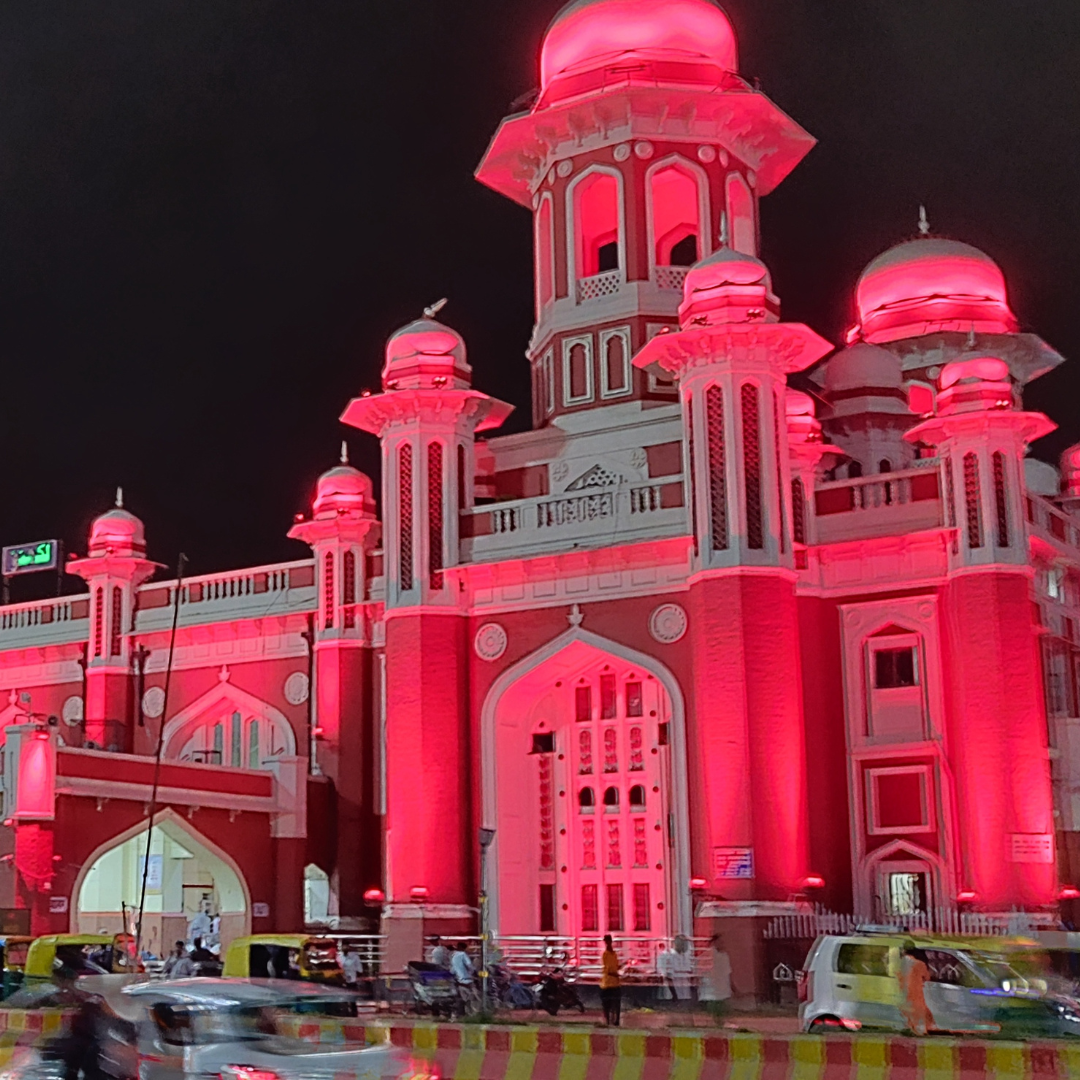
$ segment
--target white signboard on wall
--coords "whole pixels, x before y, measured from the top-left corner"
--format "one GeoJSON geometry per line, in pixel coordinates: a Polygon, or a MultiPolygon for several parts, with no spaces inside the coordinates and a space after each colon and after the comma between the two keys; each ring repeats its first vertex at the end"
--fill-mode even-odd
{"type": "Polygon", "coordinates": [[[68,912],[69,908],[69,898],[66,896],[58,896],[54,895],[49,897],[49,911],[53,914],[64,914],[68,912]]]}
{"type": "Polygon", "coordinates": [[[739,880],[746,880],[754,878],[753,847],[719,847],[713,849],[714,877],[718,879],[739,880]]]}
{"type": "Polygon", "coordinates": [[[1011,834],[1011,862],[1016,863],[1026,863],[1049,864],[1054,862],[1054,838],[1052,834],[1011,834]]]}

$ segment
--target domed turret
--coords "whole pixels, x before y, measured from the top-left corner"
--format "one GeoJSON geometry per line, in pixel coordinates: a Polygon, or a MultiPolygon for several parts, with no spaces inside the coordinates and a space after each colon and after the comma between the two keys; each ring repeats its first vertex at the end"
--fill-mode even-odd
{"type": "Polygon", "coordinates": [[[771,277],[765,264],[755,257],[724,246],[689,269],[684,284],[684,300],[679,310],[681,325],[685,328],[691,325],[713,325],[759,321],[777,321],[779,314],[778,300],[772,293],[771,277]]]}
{"type": "Polygon", "coordinates": [[[342,442],[341,463],[321,475],[317,481],[316,494],[313,504],[313,516],[317,519],[332,517],[343,514],[352,514],[371,518],[375,518],[375,506],[373,484],[368,476],[348,464],[347,444],[342,442]]]}
{"type": "Polygon", "coordinates": [[[862,337],[871,342],[889,342],[937,331],[949,331],[1003,334],[1016,332],[1017,322],[1009,308],[1004,276],[995,262],[975,247],[956,241],[925,237],[898,244],[873,260],[860,277],[856,290],[856,302],[862,337]]]}
{"type": "Polygon", "coordinates": [[[466,360],[466,350],[463,338],[451,328],[435,320],[425,313],[425,317],[417,320],[396,331],[388,340],[386,348],[386,360],[382,373],[383,389],[441,388],[447,386],[466,388],[470,386],[472,371],[466,360]]]}
{"type": "Polygon", "coordinates": [[[937,415],[982,411],[988,409],[1011,409],[1019,405],[1019,398],[1014,388],[1007,363],[999,358],[989,357],[976,357],[947,363],[939,376],[940,391],[937,398],[937,415]]]}
{"type": "Polygon", "coordinates": [[[897,357],[883,348],[866,343],[858,343],[835,354],[823,367],[824,388],[827,395],[847,394],[855,390],[868,390],[879,389],[900,390],[903,382],[901,363],[897,357]]]}
{"type": "Polygon", "coordinates": [[[89,541],[89,556],[96,557],[111,555],[126,557],[141,557],[145,555],[146,549],[144,525],[138,518],[123,508],[122,489],[117,488],[116,507],[95,518],[91,527],[89,541]]]}
{"type": "Polygon", "coordinates": [[[737,45],[732,27],[722,9],[710,0],[586,0],[575,0],[558,14],[546,34],[541,53],[541,88],[546,98],[563,98],[590,88],[605,70],[615,68],[623,78],[628,65],[646,69],[655,80],[715,86],[725,73],[737,71],[737,45]]]}

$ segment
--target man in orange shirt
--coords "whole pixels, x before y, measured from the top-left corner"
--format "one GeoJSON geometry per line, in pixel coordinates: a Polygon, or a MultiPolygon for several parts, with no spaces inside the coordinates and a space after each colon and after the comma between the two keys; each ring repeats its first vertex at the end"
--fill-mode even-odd
{"type": "Polygon", "coordinates": [[[620,1026],[621,1014],[621,990],[620,965],[618,957],[614,950],[612,936],[609,934],[604,937],[605,950],[602,956],[602,970],[600,982],[600,994],[606,1026],[620,1026]]]}

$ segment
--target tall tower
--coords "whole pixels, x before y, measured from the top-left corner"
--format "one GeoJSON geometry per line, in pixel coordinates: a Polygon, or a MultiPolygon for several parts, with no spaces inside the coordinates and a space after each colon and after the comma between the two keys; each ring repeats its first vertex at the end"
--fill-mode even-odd
{"type": "Polygon", "coordinates": [[[314,552],[319,604],[313,627],[315,718],[318,733],[309,751],[319,772],[333,780],[337,803],[337,852],[334,888],[340,916],[360,916],[364,890],[380,882],[381,850],[375,791],[375,718],[371,711],[373,670],[370,630],[361,607],[366,593],[369,556],[380,536],[371,479],[348,464],[346,447],[343,442],[341,463],[319,477],[311,519],[297,522],[288,534],[309,544],[314,552]]]}
{"type": "Polygon", "coordinates": [[[753,256],[758,250],[758,200],[776,187],[814,145],[814,139],[738,75],[735,35],[723,11],[709,0],[577,0],[563,9],[548,30],[542,47],[540,92],[528,111],[504,119],[476,173],[481,182],[534,211],[536,323],[528,354],[532,366],[534,425],[540,428],[559,416],[632,401],[677,401],[677,390],[665,373],[634,368],[630,359],[657,331],[675,328],[687,268],[713,251],[725,218],[734,250],[753,256]]]}
{"type": "MultiPolygon", "coordinates": [[[[783,899],[800,890],[809,868],[802,696],[793,556],[787,374],[807,368],[831,350],[831,345],[803,324],[782,323],[767,268],[754,257],[724,247],[693,267],[686,276],[680,331],[655,337],[634,360],[641,371],[660,370],[677,381],[686,429],[684,449],[690,478],[695,549],[690,591],[690,641],[694,670],[694,708],[689,753],[706,806],[704,825],[693,841],[694,873],[713,882],[716,871],[711,858],[716,849],[752,851],[752,880],[714,883],[729,899],[783,899]]],[[[805,415],[805,403],[792,399],[795,416],[805,415]]]]}
{"type": "Polygon", "coordinates": [[[88,557],[68,561],[66,570],[83,578],[89,584],[91,632],[86,662],[85,740],[100,749],[130,752],[132,748],[133,690],[130,637],[133,627],[136,588],[152,575],[157,566],[145,558],[146,548],[143,522],[123,508],[122,492],[118,489],[115,508],[96,518],[91,526],[88,557]]]}
{"type": "Polygon", "coordinates": [[[387,826],[386,877],[392,953],[399,941],[404,949],[420,945],[394,929],[395,918],[404,924],[417,909],[410,897],[423,898],[453,916],[447,929],[470,927],[475,894],[470,869],[476,861],[469,777],[471,767],[466,680],[466,619],[456,584],[446,571],[459,561],[459,512],[472,506],[475,432],[499,426],[513,408],[473,389],[463,340],[455,331],[427,317],[401,329],[388,340],[381,393],[352,399],[342,416],[346,423],[379,436],[382,447],[382,497],[385,561],[387,826]]]}

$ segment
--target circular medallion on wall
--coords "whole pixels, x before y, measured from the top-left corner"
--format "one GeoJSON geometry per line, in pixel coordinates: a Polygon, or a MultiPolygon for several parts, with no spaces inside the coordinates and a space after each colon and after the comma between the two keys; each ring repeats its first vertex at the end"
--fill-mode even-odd
{"type": "Polygon", "coordinates": [[[155,686],[147,689],[143,695],[142,704],[142,710],[144,715],[150,718],[156,718],[161,716],[165,707],[165,694],[163,688],[155,686]]]}
{"type": "Polygon", "coordinates": [[[619,162],[625,161],[630,157],[631,151],[630,145],[624,143],[615,147],[613,154],[615,160],[619,162]]]}
{"type": "Polygon", "coordinates": [[[570,160],[565,159],[558,162],[556,169],[557,175],[562,178],[569,176],[572,171],[573,166],[570,160]]]}
{"type": "Polygon", "coordinates": [[[671,644],[680,640],[686,633],[688,622],[686,612],[679,604],[662,604],[652,612],[649,621],[649,630],[654,639],[663,644],[671,644]]]}
{"type": "Polygon", "coordinates": [[[283,691],[285,699],[289,704],[297,706],[307,702],[309,695],[309,676],[304,672],[297,671],[290,674],[285,681],[283,691]]]}
{"type": "Polygon", "coordinates": [[[716,159],[716,148],[710,145],[701,145],[697,151],[697,155],[700,161],[704,163],[710,163],[716,159]]]}
{"type": "Polygon", "coordinates": [[[505,629],[497,623],[489,623],[482,626],[477,632],[474,643],[476,654],[482,659],[493,662],[503,655],[507,648],[508,638],[505,629]]]}
{"type": "Polygon", "coordinates": [[[642,140],[635,144],[634,148],[634,152],[641,160],[646,160],[652,157],[654,153],[654,147],[652,143],[646,140],[642,140]]]}
{"type": "Polygon", "coordinates": [[[68,725],[73,726],[82,721],[84,713],[83,700],[80,696],[74,695],[69,697],[64,701],[61,712],[62,718],[68,725]]]}

